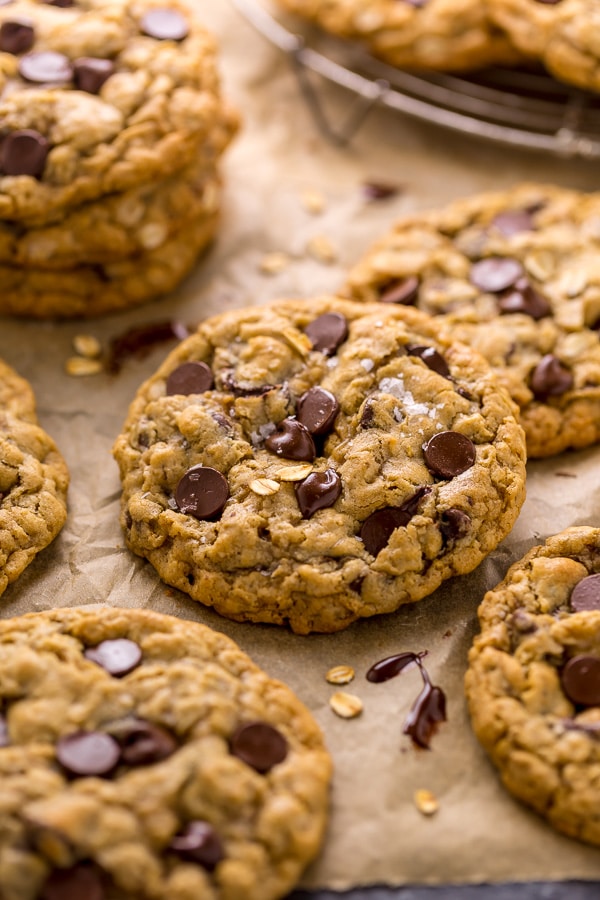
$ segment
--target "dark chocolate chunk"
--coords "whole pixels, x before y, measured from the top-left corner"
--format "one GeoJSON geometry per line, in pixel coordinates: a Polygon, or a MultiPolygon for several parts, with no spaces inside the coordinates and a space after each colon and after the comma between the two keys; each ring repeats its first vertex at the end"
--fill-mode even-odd
{"type": "Polygon", "coordinates": [[[450,508],[443,512],[440,519],[440,530],[445,542],[450,548],[461,538],[468,534],[471,528],[472,524],[470,516],[461,510],[456,508],[450,508]]]}
{"type": "Polygon", "coordinates": [[[470,273],[470,280],[477,287],[486,292],[499,293],[508,289],[523,275],[523,267],[518,260],[508,257],[490,257],[477,261],[472,265],[470,273]]]}
{"type": "Polygon", "coordinates": [[[178,508],[182,513],[191,515],[200,520],[206,520],[215,518],[221,514],[229,496],[229,486],[226,478],[214,468],[200,465],[196,465],[189,469],[180,480],[175,491],[175,498],[178,508]]]}
{"type": "Polygon", "coordinates": [[[421,500],[432,490],[425,485],[417,490],[413,496],[399,507],[385,507],[375,511],[363,522],[360,531],[360,536],[366,549],[372,556],[376,556],[387,545],[392,534],[398,527],[406,526],[410,520],[416,513],[421,500]]]}
{"type": "Polygon", "coordinates": [[[573,386],[573,378],[571,373],[553,354],[546,354],[540,361],[531,374],[530,386],[533,393],[537,399],[543,400],[550,396],[559,396],[570,390],[573,386]]]}
{"type": "Polygon", "coordinates": [[[98,94],[102,86],[115,71],[115,67],[112,61],[107,59],[88,57],[82,57],[75,60],[73,64],[74,82],[76,88],[91,94],[98,94]]]}
{"type": "Polygon", "coordinates": [[[182,364],[169,374],[166,383],[166,395],[182,395],[199,394],[212,389],[213,385],[213,376],[212,371],[206,363],[199,361],[190,361],[182,364]]]}
{"type": "Polygon", "coordinates": [[[297,405],[297,419],[312,435],[321,435],[330,431],[340,408],[337,400],[332,393],[320,387],[313,387],[304,393],[300,398],[297,405]]]}
{"type": "Polygon", "coordinates": [[[223,845],[216,831],[207,821],[195,820],[188,823],[183,830],[173,837],[169,846],[169,850],[173,851],[185,860],[197,863],[207,870],[212,871],[225,856],[223,845]]]}
{"type": "Polygon", "coordinates": [[[282,458],[300,461],[313,461],[316,455],[316,449],[311,435],[307,428],[294,418],[287,418],[280,423],[275,431],[268,436],[265,442],[266,448],[282,458]]]}
{"type": "Polygon", "coordinates": [[[364,404],[360,420],[360,427],[366,429],[373,427],[375,422],[375,410],[373,401],[368,399],[364,404]]]}
{"type": "Polygon", "coordinates": [[[240,726],[231,737],[230,747],[231,753],[262,774],[268,772],[271,768],[285,759],[288,751],[287,741],[277,729],[265,722],[257,721],[240,726]]]}
{"type": "Polygon", "coordinates": [[[333,506],[340,495],[342,490],[342,482],[337,473],[332,469],[328,469],[323,472],[313,472],[302,481],[295,484],[294,488],[299,508],[304,518],[308,519],[312,517],[316,511],[333,506]]]}
{"type": "Polygon", "coordinates": [[[379,298],[381,302],[403,305],[414,305],[418,297],[420,282],[417,276],[409,276],[404,278],[395,280],[388,282],[380,287],[380,294],[379,298]]]}
{"type": "Polygon", "coordinates": [[[509,237],[519,233],[531,231],[535,229],[532,213],[528,210],[508,210],[498,214],[492,219],[491,224],[493,226],[505,236],[509,237]]]}
{"type": "Polygon", "coordinates": [[[345,341],[348,335],[348,326],[346,318],[342,315],[338,313],[333,312],[331,313],[326,313],[309,323],[304,330],[311,341],[314,349],[328,355],[333,355],[341,343],[345,341]]]}
{"type": "Polygon", "coordinates": [[[165,7],[163,8],[156,8],[149,11],[142,17],[140,24],[141,31],[147,35],[156,39],[180,41],[184,39],[189,33],[189,26],[187,20],[181,13],[176,10],[165,7]]]}
{"type": "Polygon", "coordinates": [[[570,603],[571,609],[575,612],[600,610],[600,574],[593,574],[583,578],[575,587],[572,592],[570,598],[570,603]]]}
{"type": "Polygon", "coordinates": [[[131,640],[124,638],[104,640],[94,647],[87,648],[83,654],[86,658],[104,668],[107,672],[115,677],[121,677],[134,670],[139,664],[142,658],[142,651],[138,644],[131,640]]]}
{"type": "Polygon", "coordinates": [[[0,146],[0,170],[3,174],[12,176],[21,175],[28,175],[38,178],[42,175],[49,150],[49,143],[43,135],[33,129],[25,129],[12,132],[5,137],[0,146]]]}
{"type": "Polygon", "coordinates": [[[120,755],[120,748],[116,741],[109,735],[103,732],[85,731],[80,731],[60,738],[56,745],[56,754],[58,761],[68,774],[76,777],[105,775],[111,772],[118,763],[120,755]]]}
{"type": "Polygon", "coordinates": [[[568,698],[575,704],[587,707],[600,706],[600,658],[594,656],[582,654],[571,658],[562,669],[561,676],[561,683],[564,691],[568,698]]]}
{"type": "Polygon", "coordinates": [[[106,894],[102,885],[100,872],[91,866],[83,864],[79,864],[69,869],[57,869],[50,874],[41,891],[40,900],[85,900],[105,900],[106,894]]]}
{"type": "Polygon", "coordinates": [[[29,21],[17,21],[5,20],[0,26],[0,51],[15,55],[26,52],[34,45],[35,35],[33,24],[29,21]]]}
{"type": "Polygon", "coordinates": [[[424,449],[424,456],[426,464],[432,473],[446,479],[453,478],[472,467],[476,458],[475,446],[469,438],[459,432],[447,431],[436,434],[429,440],[424,449]]]}
{"type": "Polygon", "coordinates": [[[152,764],[165,759],[172,755],[177,749],[177,741],[169,731],[155,724],[142,719],[136,719],[122,723],[116,734],[120,747],[121,761],[130,766],[140,766],[152,764]]]}
{"type": "Polygon", "coordinates": [[[552,314],[552,309],[546,298],[530,285],[526,278],[519,278],[512,289],[501,295],[498,299],[498,306],[501,314],[522,313],[528,315],[536,321],[552,314]]]}
{"type": "Polygon", "coordinates": [[[447,378],[450,376],[450,370],[443,356],[434,348],[429,346],[413,345],[407,345],[406,349],[409,355],[420,358],[430,369],[447,378]]]}
{"type": "Polygon", "coordinates": [[[53,51],[41,51],[25,55],[20,59],[18,68],[21,76],[26,80],[34,83],[49,84],[65,84],[71,82],[73,77],[73,70],[70,60],[63,54],[53,51]]]}

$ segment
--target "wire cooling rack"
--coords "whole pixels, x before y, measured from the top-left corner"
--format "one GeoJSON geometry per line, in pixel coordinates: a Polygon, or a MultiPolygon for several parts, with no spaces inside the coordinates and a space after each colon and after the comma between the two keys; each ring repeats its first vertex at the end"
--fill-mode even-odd
{"type": "Polygon", "coordinates": [[[232,0],[235,7],[268,40],[287,54],[296,73],[300,88],[320,129],[327,138],[340,145],[350,142],[373,106],[380,105],[450,129],[520,148],[543,151],[567,158],[600,159],[600,96],[556,81],[542,70],[493,68],[464,76],[433,72],[414,73],[396,69],[375,59],[354,43],[341,41],[288,15],[274,11],[268,0],[232,0]],[[334,123],[324,106],[319,88],[319,77],[338,84],[357,96],[344,122],[334,123]]]}

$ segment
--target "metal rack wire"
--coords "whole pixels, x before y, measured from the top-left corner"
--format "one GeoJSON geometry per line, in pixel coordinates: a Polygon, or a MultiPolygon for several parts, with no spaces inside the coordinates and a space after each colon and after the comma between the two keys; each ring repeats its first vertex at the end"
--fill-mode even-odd
{"type": "Polygon", "coordinates": [[[341,41],[282,13],[274,12],[266,0],[232,0],[235,7],[259,32],[288,55],[298,78],[299,84],[318,126],[327,138],[342,146],[352,140],[372,107],[378,105],[457,131],[525,149],[545,151],[565,158],[600,159],[600,96],[558,82],[540,69],[510,69],[494,68],[463,76],[434,72],[415,73],[396,69],[375,59],[354,43],[341,41]],[[336,125],[325,110],[314,74],[350,90],[357,98],[346,121],[336,125]]]}

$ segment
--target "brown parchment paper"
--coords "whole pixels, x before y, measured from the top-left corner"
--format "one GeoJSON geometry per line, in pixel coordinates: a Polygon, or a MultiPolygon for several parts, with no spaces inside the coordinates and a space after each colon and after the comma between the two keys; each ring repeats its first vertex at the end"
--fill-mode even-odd
{"type": "MultiPolygon", "coordinates": [[[[376,883],[409,884],[576,878],[600,880],[600,851],[562,837],[506,794],[470,730],[461,688],[468,648],[476,627],[476,606],[483,595],[531,545],[572,524],[600,522],[600,488],[597,476],[600,448],[528,466],[528,498],[513,533],[474,573],[445,585],[429,598],[394,615],[361,622],[334,636],[297,637],[277,628],[231,623],[160,583],[150,566],[126,552],[118,524],[119,482],[110,450],[138,384],[152,373],[169,348],[158,348],[144,360],[130,359],[118,376],[70,377],[63,371],[75,334],[94,333],[104,344],[133,325],[174,318],[193,323],[209,314],[285,296],[309,296],[333,289],[342,282],[344,268],[402,213],[436,205],[475,191],[507,187],[523,179],[545,180],[576,188],[597,188],[597,166],[519,152],[448,133],[383,110],[372,113],[349,148],[340,149],[323,140],[301,98],[288,61],[251,28],[225,0],[196,0],[196,8],[221,39],[225,93],[242,110],[245,125],[225,161],[226,188],[221,236],[205,260],[172,297],[129,313],[92,322],[55,324],[0,319],[0,354],[34,385],[41,422],[59,444],[72,471],[68,523],[60,536],[1,597],[0,614],[5,617],[50,607],[97,603],[148,608],[203,622],[232,636],[268,673],[287,682],[308,705],[323,728],[335,765],[331,823],[322,855],[305,875],[304,886],[338,888],[376,883]],[[427,751],[415,751],[401,731],[404,719],[421,686],[416,670],[378,686],[365,681],[366,670],[381,657],[408,650],[427,650],[427,670],[448,696],[448,718],[427,751]],[[324,681],[327,669],[341,663],[353,666],[358,676],[348,689],[364,700],[364,713],[355,720],[338,719],[327,704],[334,689],[324,681]],[[381,203],[366,203],[359,187],[367,180],[391,182],[402,187],[397,197],[381,203]],[[307,255],[308,240],[322,234],[330,240],[338,257],[330,266],[307,255]],[[418,787],[434,791],[440,803],[438,814],[426,819],[415,808],[412,795],[418,787]],[[260,259],[276,250],[290,255],[290,264],[275,277],[260,273],[260,259]],[[321,192],[326,204],[320,215],[307,212],[300,198],[306,190],[321,192]]],[[[320,86],[331,119],[342,122],[354,99],[339,88],[320,86]]]]}

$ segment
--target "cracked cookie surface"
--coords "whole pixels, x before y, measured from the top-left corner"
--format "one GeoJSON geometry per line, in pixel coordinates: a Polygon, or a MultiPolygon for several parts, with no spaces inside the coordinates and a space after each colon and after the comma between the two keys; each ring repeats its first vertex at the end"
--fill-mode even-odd
{"type": "Polygon", "coordinates": [[[150,561],[163,580],[232,619],[288,624],[298,633],[338,631],[358,618],[391,611],[432,593],[447,577],[471,571],[511,529],[524,498],[524,435],[515,418],[516,409],[483,359],[466,347],[438,338],[435,322],[418,311],[381,304],[361,304],[325,297],[309,301],[289,301],[232,312],[207,320],[167,358],[155,376],[140,388],[114,450],[123,483],[121,520],[129,548],[150,561]]]}
{"type": "Polygon", "coordinates": [[[286,895],[319,847],[326,823],[331,765],[320,731],[309,712],[286,686],[268,677],[228,638],[201,625],[144,610],[90,607],[55,610],[0,621],[0,773],[2,781],[0,852],[0,881],[3,900],[48,900],[82,896],[100,900],[271,900],[286,895]]]}
{"type": "Polygon", "coordinates": [[[466,689],[474,731],[496,766],[507,789],[543,816],[558,830],[591,844],[600,845],[600,613],[600,528],[574,527],[549,538],[510,568],[505,579],[486,595],[479,610],[481,630],[470,652],[466,689]]]}

